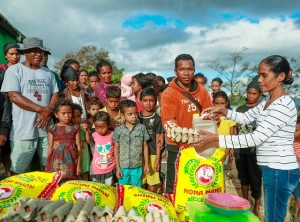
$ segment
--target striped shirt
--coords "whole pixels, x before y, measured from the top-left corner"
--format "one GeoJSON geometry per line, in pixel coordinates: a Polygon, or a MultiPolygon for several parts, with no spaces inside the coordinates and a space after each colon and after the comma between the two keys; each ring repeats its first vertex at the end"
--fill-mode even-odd
{"type": "Polygon", "coordinates": [[[298,168],[296,157],[294,153],[293,147],[295,127],[296,125],[297,113],[294,101],[287,95],[285,95],[277,99],[270,104],[266,110],[264,110],[264,106],[269,98],[266,98],[259,104],[245,113],[241,113],[229,110],[226,117],[240,124],[248,124],[256,120],[257,128],[253,133],[242,135],[225,136],[219,135],[219,143],[220,147],[237,148],[251,147],[256,146],[257,148],[257,163],[261,166],[267,166],[274,169],[290,170],[298,168]]]}
{"type": "MultiPolygon", "coordinates": [[[[296,157],[300,157],[300,140],[296,141],[293,143],[294,154],[295,152],[296,157]]],[[[300,162],[298,162],[298,165],[300,169],[300,162]]]]}

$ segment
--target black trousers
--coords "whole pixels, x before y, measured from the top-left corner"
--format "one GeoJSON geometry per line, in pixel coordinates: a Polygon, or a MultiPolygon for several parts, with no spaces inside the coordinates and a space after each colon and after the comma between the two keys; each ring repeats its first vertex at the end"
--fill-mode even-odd
{"type": "Polygon", "coordinates": [[[167,164],[166,181],[166,193],[171,194],[173,194],[174,187],[175,173],[175,163],[178,153],[178,147],[173,145],[167,145],[168,154],[167,159],[167,164]]]}

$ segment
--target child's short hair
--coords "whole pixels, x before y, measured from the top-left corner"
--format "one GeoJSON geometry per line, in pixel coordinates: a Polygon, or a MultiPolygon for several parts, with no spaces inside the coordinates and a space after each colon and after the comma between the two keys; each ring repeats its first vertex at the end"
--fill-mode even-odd
{"type": "Polygon", "coordinates": [[[121,101],[119,107],[121,113],[124,114],[125,112],[125,108],[133,107],[137,107],[136,102],[128,99],[124,99],[126,100],[121,101]]]}
{"type": "Polygon", "coordinates": [[[100,109],[101,108],[101,104],[99,100],[91,100],[87,103],[86,107],[88,111],[89,110],[91,106],[95,105],[99,105],[100,109]]]}
{"type": "Polygon", "coordinates": [[[121,97],[121,89],[117,86],[109,86],[106,90],[106,98],[116,98],[120,99],[121,97]]]}
{"type": "Polygon", "coordinates": [[[141,101],[143,97],[151,95],[154,97],[155,101],[157,100],[157,93],[155,89],[150,87],[147,87],[143,89],[142,90],[140,94],[140,99],[141,101]]]}
{"type": "Polygon", "coordinates": [[[158,93],[162,93],[168,86],[168,84],[165,84],[161,85],[158,89],[158,93]]]}
{"type": "Polygon", "coordinates": [[[108,113],[103,111],[100,111],[96,113],[93,119],[95,121],[93,122],[99,121],[103,121],[107,123],[107,125],[110,125],[110,117],[108,113]]]}
{"type": "Polygon", "coordinates": [[[229,100],[229,99],[227,95],[224,91],[220,91],[218,92],[213,95],[213,102],[216,98],[220,97],[224,98],[226,101],[227,103],[229,100]]]}
{"type": "Polygon", "coordinates": [[[151,81],[146,74],[142,73],[139,73],[135,75],[131,78],[135,78],[137,81],[139,85],[142,89],[148,87],[152,86],[151,85],[151,81]]]}
{"type": "Polygon", "coordinates": [[[88,73],[88,78],[95,77],[97,77],[99,81],[99,79],[100,79],[97,72],[96,71],[92,71],[88,73]]]}
{"type": "Polygon", "coordinates": [[[73,106],[72,102],[68,101],[70,100],[63,99],[59,99],[55,104],[53,107],[53,110],[52,108],[53,113],[57,113],[58,112],[60,107],[65,106],[70,106],[72,109],[72,104],[73,106]]]}
{"type": "Polygon", "coordinates": [[[82,115],[83,111],[82,107],[78,104],[73,103],[72,105],[72,109],[73,113],[75,110],[79,110],[82,115]]]}

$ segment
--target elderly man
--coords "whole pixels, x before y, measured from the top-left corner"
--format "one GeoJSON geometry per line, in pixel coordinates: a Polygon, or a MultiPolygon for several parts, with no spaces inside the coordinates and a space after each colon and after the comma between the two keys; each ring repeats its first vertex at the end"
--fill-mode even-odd
{"type": "Polygon", "coordinates": [[[12,118],[13,122],[10,132],[11,154],[11,168],[12,174],[19,174],[27,171],[34,155],[37,149],[41,167],[45,167],[46,163],[48,145],[47,132],[47,127],[51,119],[52,109],[58,98],[58,87],[54,76],[49,69],[42,67],[40,64],[43,58],[44,52],[50,50],[43,46],[43,40],[34,37],[23,39],[23,48],[18,50],[20,53],[25,55],[26,59],[24,62],[11,66],[7,69],[1,91],[8,94],[9,98],[12,103],[12,118]]]}
{"type": "MultiPolygon", "coordinates": [[[[210,96],[206,89],[201,85],[196,82],[194,78],[195,66],[193,57],[188,54],[181,54],[176,57],[175,62],[175,68],[174,70],[176,77],[172,79],[167,88],[162,95],[161,102],[162,106],[161,111],[161,115],[162,123],[166,131],[171,128],[177,126],[189,128],[192,128],[192,119],[194,113],[201,113],[202,109],[204,109],[213,106],[210,96]]],[[[167,147],[168,152],[167,163],[166,188],[166,193],[173,193],[175,174],[175,163],[179,149],[178,148],[178,144],[173,141],[169,138],[167,138],[167,147]]]]}

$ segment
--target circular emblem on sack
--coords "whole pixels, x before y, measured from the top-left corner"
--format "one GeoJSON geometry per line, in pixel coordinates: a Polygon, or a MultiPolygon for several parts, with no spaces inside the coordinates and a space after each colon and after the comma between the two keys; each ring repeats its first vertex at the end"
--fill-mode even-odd
{"type": "Polygon", "coordinates": [[[76,191],[73,195],[74,199],[77,200],[81,198],[82,199],[85,201],[87,201],[87,199],[92,198],[94,198],[93,193],[92,191],[88,190],[78,190],[80,191],[76,191]]]}
{"type": "Polygon", "coordinates": [[[0,189],[0,200],[2,200],[10,198],[14,193],[14,188],[7,186],[1,186],[0,189]]]}
{"type": "Polygon", "coordinates": [[[153,213],[154,211],[158,211],[162,213],[166,214],[166,213],[164,209],[160,204],[156,203],[149,203],[146,207],[146,208],[147,213],[153,213]]]}
{"type": "Polygon", "coordinates": [[[197,170],[196,169],[195,176],[197,181],[202,185],[206,186],[212,183],[214,179],[215,175],[215,168],[213,166],[205,164],[202,165],[201,164],[197,170]]]}

